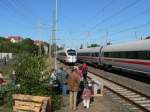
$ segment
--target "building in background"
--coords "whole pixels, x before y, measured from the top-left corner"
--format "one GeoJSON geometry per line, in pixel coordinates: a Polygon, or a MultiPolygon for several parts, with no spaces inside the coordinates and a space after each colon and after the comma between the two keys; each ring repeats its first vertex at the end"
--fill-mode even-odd
{"type": "Polygon", "coordinates": [[[17,43],[22,41],[24,39],[20,36],[8,36],[8,39],[13,43],[17,43]]]}
{"type": "Polygon", "coordinates": [[[37,45],[39,47],[43,48],[45,56],[46,55],[48,55],[48,50],[49,46],[48,48],[48,43],[44,41],[36,40],[35,39],[34,44],[37,45]]]}

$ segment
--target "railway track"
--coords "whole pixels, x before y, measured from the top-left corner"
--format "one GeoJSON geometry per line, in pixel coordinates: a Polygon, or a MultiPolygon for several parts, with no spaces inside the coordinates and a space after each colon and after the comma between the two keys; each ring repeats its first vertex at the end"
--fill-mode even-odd
{"type": "Polygon", "coordinates": [[[128,108],[135,111],[136,112],[150,112],[150,97],[144,94],[132,89],[132,88],[127,87],[111,80],[99,75],[99,74],[94,73],[91,71],[89,71],[89,76],[96,79],[104,84],[105,92],[110,95],[113,99],[117,100],[124,105],[128,106],[128,108]]]}

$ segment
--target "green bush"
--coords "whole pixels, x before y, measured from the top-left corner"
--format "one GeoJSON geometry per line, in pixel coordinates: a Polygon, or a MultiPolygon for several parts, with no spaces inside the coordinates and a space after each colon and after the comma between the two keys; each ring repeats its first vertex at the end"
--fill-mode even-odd
{"type": "Polygon", "coordinates": [[[49,72],[45,71],[46,67],[43,58],[38,56],[34,56],[30,54],[22,53],[24,54],[19,55],[16,61],[15,66],[16,72],[16,76],[17,80],[16,83],[20,85],[20,89],[19,89],[15,92],[19,93],[18,92],[23,94],[40,95],[50,95],[50,91],[48,83],[49,82],[48,73],[49,72]]]}
{"type": "Polygon", "coordinates": [[[60,95],[52,95],[52,92],[49,83],[49,74],[47,70],[48,67],[45,65],[47,65],[44,57],[34,56],[30,54],[28,54],[24,53],[19,55],[14,66],[16,71],[16,84],[20,84],[20,88],[17,89],[16,88],[15,93],[24,94],[36,95],[43,96],[50,96],[52,100],[52,108],[54,109],[58,109],[60,108],[61,100],[60,95]]]}

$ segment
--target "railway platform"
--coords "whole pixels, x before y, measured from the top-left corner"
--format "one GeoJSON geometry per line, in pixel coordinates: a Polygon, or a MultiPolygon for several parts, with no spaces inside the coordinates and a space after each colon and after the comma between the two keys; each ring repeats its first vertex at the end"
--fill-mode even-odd
{"type": "MultiPolygon", "coordinates": [[[[94,96],[94,100],[91,102],[90,107],[89,109],[84,108],[83,103],[84,102],[80,102],[77,107],[77,110],[76,111],[72,110],[69,109],[69,94],[67,97],[63,97],[62,106],[62,108],[61,109],[56,111],[57,112],[134,112],[136,111],[132,111],[122,105],[114,100],[108,95],[104,93],[101,95],[96,95],[94,96]]],[[[89,74],[89,78],[93,79],[92,78],[92,76],[91,78],[89,74]]]]}
{"type": "MultiPolygon", "coordinates": [[[[103,94],[104,95],[96,95],[94,96],[94,100],[95,101],[91,102],[90,107],[89,109],[85,109],[82,102],[80,102],[78,106],[78,110],[75,112],[149,112],[149,100],[146,98],[144,101],[142,94],[139,94],[135,92],[137,91],[132,91],[132,88],[131,90],[127,88],[121,88],[121,84],[119,87],[112,83],[104,79],[98,75],[96,75],[102,72],[94,71],[97,73],[93,73],[95,72],[89,70],[88,75],[89,79],[97,81],[103,85],[104,85],[103,94]],[[112,94],[114,93],[110,90],[116,91],[115,94],[112,94]],[[121,97],[124,96],[126,97],[121,97]],[[147,111],[144,111],[145,110],[147,111]]],[[[69,110],[69,101],[68,97],[70,96],[67,96],[67,97],[63,99],[62,105],[63,105],[61,109],[55,112],[74,112],[73,110],[69,110]]],[[[70,72],[70,65],[69,67],[60,63],[57,65],[67,67],[68,73],[70,72]]]]}

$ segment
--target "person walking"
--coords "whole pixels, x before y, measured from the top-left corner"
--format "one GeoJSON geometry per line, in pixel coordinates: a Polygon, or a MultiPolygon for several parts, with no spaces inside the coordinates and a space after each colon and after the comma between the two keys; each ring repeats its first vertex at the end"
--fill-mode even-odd
{"type": "Polygon", "coordinates": [[[83,91],[82,97],[83,101],[84,108],[89,108],[90,104],[90,100],[92,95],[92,92],[90,86],[86,86],[83,91]]]}
{"type": "Polygon", "coordinates": [[[70,102],[69,100],[70,105],[70,109],[72,109],[76,110],[77,108],[76,109],[77,98],[77,94],[79,90],[80,80],[80,78],[78,70],[76,66],[74,67],[73,68],[68,78],[68,83],[69,93],[70,99],[69,97],[70,102]]]}

